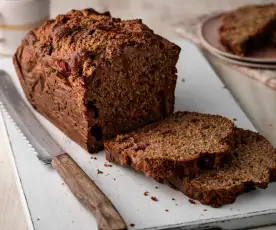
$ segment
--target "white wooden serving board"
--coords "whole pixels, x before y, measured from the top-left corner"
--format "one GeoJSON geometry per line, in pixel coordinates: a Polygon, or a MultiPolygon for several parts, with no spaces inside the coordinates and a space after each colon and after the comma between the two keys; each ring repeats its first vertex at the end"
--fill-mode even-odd
{"type": "MultiPolygon", "coordinates": [[[[135,226],[128,229],[157,229],[172,228],[195,229],[211,227],[221,227],[225,229],[234,229],[276,223],[276,183],[270,185],[268,189],[262,191],[258,189],[245,195],[240,196],[234,204],[216,209],[198,204],[190,204],[187,198],[182,193],[175,191],[164,185],[160,184],[129,168],[114,165],[110,168],[104,167],[105,155],[103,151],[95,155],[97,160],[91,159],[89,154],[68,138],[42,117],[38,115],[39,119],[62,146],[76,161],[105,193],[111,200],[121,214],[129,227],[132,222],[135,226]],[[158,202],[151,201],[150,196],[158,197],[158,202]],[[103,174],[97,174],[97,169],[102,170],[103,174]],[[149,191],[149,196],[144,196],[145,191],[149,191]]],[[[49,166],[42,165],[36,157],[33,151],[5,113],[4,118],[12,149],[11,153],[15,163],[15,172],[18,179],[18,184],[26,214],[30,224],[30,229],[43,230],[85,230],[98,229],[93,215],[80,204],[71,193],[58,174],[49,166]]],[[[191,43],[182,40],[180,44],[182,48],[181,56],[178,65],[178,79],[176,91],[176,102],[175,109],[202,112],[225,115],[230,119],[237,119],[236,124],[240,127],[254,130],[254,128],[230,94],[227,89],[223,88],[223,84],[212,70],[198,49],[191,43]]],[[[0,61],[0,68],[7,70],[12,76],[19,87],[18,82],[10,59],[0,61]]]]}

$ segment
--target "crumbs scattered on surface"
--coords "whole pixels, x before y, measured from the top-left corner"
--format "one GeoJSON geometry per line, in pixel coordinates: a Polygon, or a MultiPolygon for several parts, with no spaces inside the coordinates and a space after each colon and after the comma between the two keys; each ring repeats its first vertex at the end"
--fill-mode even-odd
{"type": "Polygon", "coordinates": [[[117,178],[114,178],[114,182],[116,179],[117,178]]]}
{"type": "Polygon", "coordinates": [[[172,198],[172,200],[175,200],[175,198],[172,198]]]}
{"type": "Polygon", "coordinates": [[[102,171],[98,169],[97,170],[97,174],[103,174],[103,171],[102,171]]]}
{"type": "Polygon", "coordinates": [[[97,160],[97,157],[95,157],[91,156],[91,159],[97,160]]]}
{"type": "Polygon", "coordinates": [[[156,203],[158,200],[155,196],[151,196],[151,200],[155,201],[156,203]]]}
{"type": "Polygon", "coordinates": [[[156,186],[155,185],[155,189],[158,189],[160,187],[156,186]]]}
{"type": "Polygon", "coordinates": [[[191,199],[187,200],[190,202],[188,203],[195,204],[197,203],[193,200],[191,199]]]}
{"type": "MultiPolygon", "coordinates": [[[[272,127],[272,124],[269,124],[270,127],[272,127]]],[[[1,162],[0,161],[0,163],[1,163],[1,162]]]]}
{"type": "Polygon", "coordinates": [[[112,165],[105,162],[104,165],[106,167],[112,167],[112,165]]]}
{"type": "Polygon", "coordinates": [[[41,220],[39,219],[41,218],[37,218],[37,221],[41,220]]]}
{"type": "Polygon", "coordinates": [[[144,191],[144,196],[148,196],[149,192],[147,190],[145,193],[144,191]]]}
{"type": "Polygon", "coordinates": [[[235,118],[233,118],[233,121],[237,121],[237,119],[235,118]]]}
{"type": "Polygon", "coordinates": [[[178,204],[175,204],[175,206],[178,206],[178,204]]]}
{"type": "Polygon", "coordinates": [[[183,78],[180,80],[183,82],[185,82],[185,79],[183,78]]]}
{"type": "Polygon", "coordinates": [[[205,211],[207,211],[207,209],[202,210],[205,211]]]}
{"type": "Polygon", "coordinates": [[[74,221],[71,222],[74,223],[74,221]]]}
{"type": "Polygon", "coordinates": [[[169,212],[169,210],[167,209],[164,211],[169,212]]]}
{"type": "Polygon", "coordinates": [[[64,185],[64,183],[61,184],[64,185]]]}
{"type": "Polygon", "coordinates": [[[132,223],[131,222],[130,226],[133,227],[136,225],[132,223]]]}

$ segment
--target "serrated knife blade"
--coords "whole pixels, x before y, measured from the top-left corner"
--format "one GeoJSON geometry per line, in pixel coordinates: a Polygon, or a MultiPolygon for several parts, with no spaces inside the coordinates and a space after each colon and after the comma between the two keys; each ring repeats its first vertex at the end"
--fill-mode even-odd
{"type": "Polygon", "coordinates": [[[120,215],[109,200],[97,186],[67,153],[66,154],[60,145],[56,142],[39,121],[20,95],[14,84],[11,76],[4,71],[0,69],[0,105],[2,109],[5,109],[22,132],[32,146],[36,151],[39,159],[46,164],[50,162],[67,184],[75,196],[89,209],[93,212],[97,220],[99,229],[126,229],[126,225],[120,215]]]}
{"type": "Polygon", "coordinates": [[[0,105],[2,108],[2,110],[6,110],[11,117],[19,128],[28,141],[36,151],[38,159],[45,164],[50,164],[52,160],[52,156],[57,156],[64,153],[63,149],[57,144],[37,119],[31,110],[25,102],[24,102],[10,77],[4,71],[0,70],[0,105]]]}

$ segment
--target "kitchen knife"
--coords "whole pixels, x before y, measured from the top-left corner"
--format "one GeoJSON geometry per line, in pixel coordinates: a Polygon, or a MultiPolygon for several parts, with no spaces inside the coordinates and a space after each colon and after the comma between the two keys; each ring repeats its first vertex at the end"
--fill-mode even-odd
{"type": "Polygon", "coordinates": [[[12,77],[2,70],[0,70],[0,106],[1,110],[7,110],[8,113],[20,129],[37,153],[38,158],[45,164],[51,163],[67,184],[73,193],[78,199],[81,202],[95,214],[99,229],[111,230],[126,229],[126,226],[122,218],[110,201],[97,186],[77,164],[58,144],[50,135],[39,121],[20,95],[13,82],[12,77]]]}

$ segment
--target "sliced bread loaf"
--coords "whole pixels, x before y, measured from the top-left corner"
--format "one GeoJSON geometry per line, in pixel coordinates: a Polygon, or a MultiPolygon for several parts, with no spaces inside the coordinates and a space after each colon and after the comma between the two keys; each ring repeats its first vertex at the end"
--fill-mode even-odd
{"type": "Polygon", "coordinates": [[[222,157],[232,152],[234,145],[234,123],[227,118],[216,115],[212,115],[189,112],[176,112],[168,119],[147,126],[139,130],[123,135],[119,135],[115,140],[105,141],[104,145],[107,155],[107,160],[118,163],[122,165],[130,165],[135,169],[144,173],[148,176],[156,178],[166,178],[170,176],[176,176],[181,177],[194,174],[201,168],[216,168],[220,163],[222,157]]]}
{"type": "Polygon", "coordinates": [[[233,203],[238,195],[250,191],[256,187],[263,188],[267,187],[268,183],[276,180],[276,154],[275,150],[269,142],[263,137],[257,133],[240,129],[237,129],[236,133],[237,139],[237,143],[235,152],[231,160],[221,168],[216,170],[207,170],[201,173],[193,179],[187,178],[183,179],[178,177],[172,177],[168,178],[164,181],[176,189],[181,191],[188,196],[194,199],[198,200],[202,203],[217,207],[226,204],[233,203]]]}

